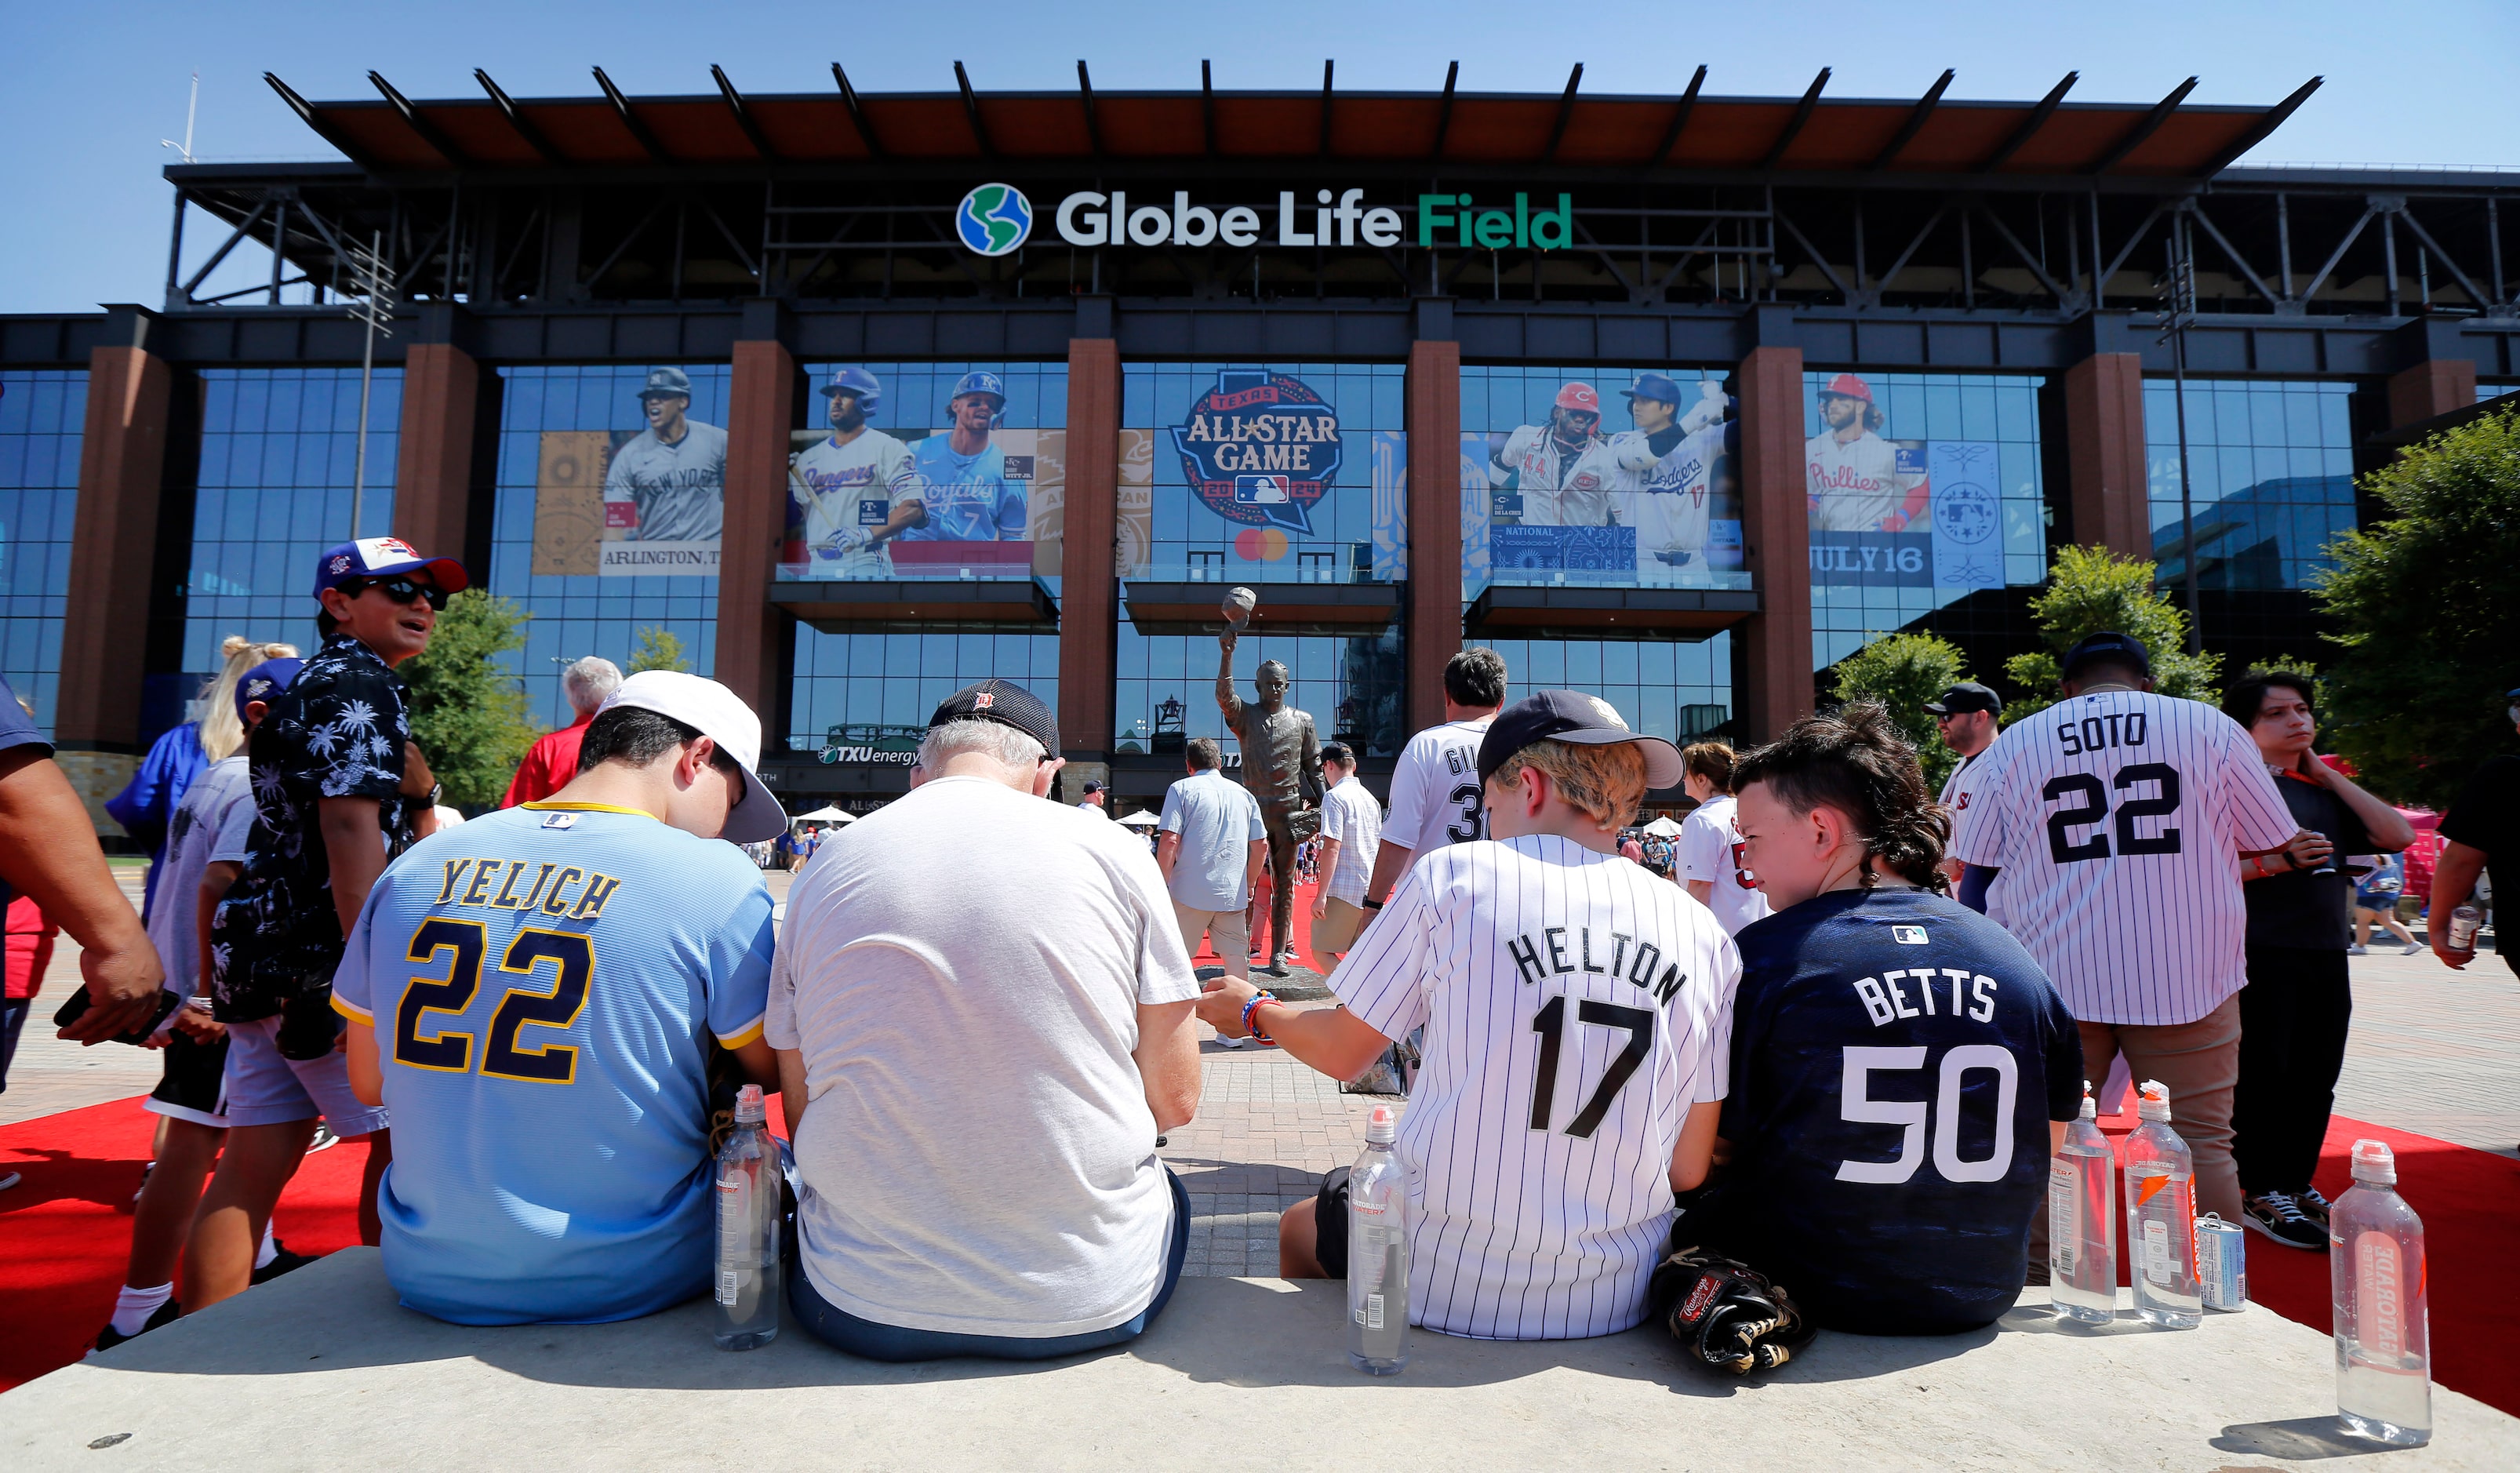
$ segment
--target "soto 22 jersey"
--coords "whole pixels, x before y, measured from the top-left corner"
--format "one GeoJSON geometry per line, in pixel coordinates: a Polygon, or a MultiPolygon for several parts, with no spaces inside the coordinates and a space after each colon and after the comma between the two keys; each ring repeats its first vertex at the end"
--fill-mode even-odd
{"type": "Polygon", "coordinates": [[[1414,863],[1446,846],[1484,839],[1487,831],[1483,787],[1478,775],[1478,752],[1493,717],[1445,723],[1415,734],[1395,764],[1390,787],[1391,801],[1382,826],[1381,841],[1410,848],[1414,863]]]}
{"type": "Polygon", "coordinates": [[[881,528],[890,518],[897,501],[919,500],[920,483],[910,448],[885,432],[868,426],[844,445],[828,436],[794,457],[790,494],[799,504],[811,577],[828,577],[838,571],[861,574],[889,570],[889,553],[882,547],[853,549],[846,544],[851,535],[861,539],[881,528]]]}
{"type": "Polygon", "coordinates": [[[1956,803],[1954,856],[1966,865],[2000,870],[1988,892],[1988,914],[2023,942],[2079,1020],[2119,1025],[2180,1025],[2204,1017],[2243,985],[2246,913],[2235,856],[2286,843],[2297,828],[2249,733],[2216,708],[2193,700],[2123,689],[2072,696],[2006,728],[1967,769],[1956,803]]]}
{"type": "Polygon", "coordinates": [[[1705,909],[1637,865],[1552,834],[1452,846],[1420,859],[1331,979],[1341,1002],[1384,1038],[1402,1039],[1423,1026],[1423,1059],[1395,1140],[1411,1207],[1410,1300],[1413,1322],[1450,1334],[1496,1339],[1571,1339],[1620,1332],[1644,1317],[1649,1273],[1665,1253],[1675,1206],[1667,1173],[1690,1108],[1725,1096],[1737,952],[1705,909]]]}

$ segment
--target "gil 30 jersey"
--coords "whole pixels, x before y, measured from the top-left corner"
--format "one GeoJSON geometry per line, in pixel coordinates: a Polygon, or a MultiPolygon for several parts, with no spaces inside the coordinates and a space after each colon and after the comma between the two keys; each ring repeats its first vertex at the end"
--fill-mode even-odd
{"type": "Polygon", "coordinates": [[[848,546],[881,528],[891,517],[896,501],[919,500],[920,483],[909,447],[883,431],[868,426],[843,445],[828,436],[794,458],[790,494],[802,504],[806,547],[812,570],[807,577],[879,576],[890,571],[889,553],[881,544],[872,549],[848,546]]]}
{"type": "Polygon", "coordinates": [[[1474,720],[1444,723],[1414,735],[1395,764],[1390,786],[1391,801],[1382,827],[1381,842],[1406,846],[1417,860],[1448,845],[1474,841],[1486,837],[1486,808],[1477,767],[1478,751],[1493,716],[1474,720]]]}

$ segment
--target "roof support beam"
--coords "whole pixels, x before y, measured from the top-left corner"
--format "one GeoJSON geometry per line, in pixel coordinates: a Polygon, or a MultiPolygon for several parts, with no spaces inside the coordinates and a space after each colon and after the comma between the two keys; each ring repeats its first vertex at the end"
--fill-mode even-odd
{"type": "Polygon", "coordinates": [[[1992,226],[2021,263],[2062,308],[2068,295],[2067,289],[2056,281],[2018,237],[1981,198],[1972,202],[1975,212],[1992,226]]]}
{"type": "Polygon", "coordinates": [[[1658,167],[1667,164],[1696,106],[1702,85],[1708,73],[1708,67],[1702,64],[1695,70],[1680,100],[1672,120],[1659,144],[1647,161],[1649,165],[1658,167]]]}
{"type": "Polygon", "coordinates": [[[754,119],[741,95],[721,67],[711,64],[710,71],[731,112],[758,156],[765,161],[779,161],[780,156],[754,119]]]}
{"type": "Polygon", "coordinates": [[[1840,292],[1843,303],[1850,306],[1855,305],[1855,293],[1827,261],[1825,257],[1784,212],[1779,206],[1772,210],[1774,217],[1803,249],[1832,287],[1840,292]]]}
{"type": "Polygon", "coordinates": [[[2322,85],[2324,76],[2315,76],[2265,114],[2223,153],[2198,171],[2196,178],[2210,178],[2219,173],[2273,132],[2322,85]]]}
{"type": "Polygon", "coordinates": [[[861,142],[873,157],[879,159],[888,156],[863,112],[859,98],[840,65],[835,61],[832,66],[832,70],[845,107],[861,142]]]}
{"type": "Polygon", "coordinates": [[[1791,117],[1759,166],[1761,170],[1773,170],[1813,115],[1821,94],[1832,72],[1830,67],[1822,67],[1803,96],[1791,117]]]}
{"type": "Polygon", "coordinates": [[[2150,137],[2164,124],[2198,84],[2198,77],[2190,76],[2168,95],[2126,132],[2099,159],[2083,170],[2087,175],[2101,175],[2121,161],[2150,137]]]}
{"type": "Polygon", "coordinates": [[[262,78],[300,118],[303,123],[355,163],[373,172],[382,171],[382,167],[375,159],[322,120],[309,103],[274,73],[265,71],[262,78]]]}
{"type": "Polygon", "coordinates": [[[977,104],[975,94],[962,61],[956,60],[953,65],[958,85],[975,144],[983,156],[995,159],[997,152],[988,134],[977,104]]]}
{"type": "Polygon", "coordinates": [[[599,66],[592,68],[595,79],[612,105],[618,117],[653,162],[666,163],[674,161],[652,131],[636,116],[627,98],[599,66]]]}
{"type": "Polygon", "coordinates": [[[2280,308],[2283,304],[2282,298],[2268,285],[2242,256],[2239,250],[2219,229],[2203,211],[2198,201],[2185,201],[2185,209],[2204,229],[2256,291],[2272,307],[2280,308]]]}
{"type": "Polygon", "coordinates": [[[2469,296],[2471,304],[2480,308],[2496,305],[2495,299],[2486,293],[2471,280],[2447,251],[2420,223],[2409,208],[2402,207],[2396,212],[2398,218],[2406,223],[2418,239],[2451,273],[2463,291],[2469,296]]]}
{"type": "Polygon", "coordinates": [[[2366,202],[2366,208],[2343,238],[2300,295],[2299,300],[2306,303],[2313,299],[2318,291],[2326,282],[2364,228],[2379,214],[2379,210],[2366,202]]]}
{"type": "Polygon", "coordinates": [[[1086,60],[1079,58],[1077,65],[1080,92],[1089,144],[1095,156],[1099,157],[1103,152],[1099,132],[1094,94],[1086,60]]]}
{"type": "Polygon", "coordinates": [[[1201,110],[1204,151],[1212,158],[1217,151],[1215,116],[1215,95],[1213,86],[1211,63],[1204,58],[1201,63],[1201,110]]]}
{"type": "Polygon", "coordinates": [[[2042,100],[2023,122],[2000,147],[1977,165],[1974,171],[1981,174],[1991,173],[2011,157],[2045,127],[2080,76],[2078,71],[2068,71],[2042,100]]]}
{"type": "Polygon", "coordinates": [[[1956,70],[1947,68],[1913,107],[1899,130],[1870,164],[1869,172],[1884,171],[1914,138],[1937,108],[1942,97],[1956,76],[1956,70]]]}
{"type": "Polygon", "coordinates": [[[1459,61],[1450,62],[1440,100],[1435,137],[1428,156],[1431,160],[1440,160],[1448,139],[1455,102],[1459,67],[1459,61]]]}
{"type": "Polygon", "coordinates": [[[566,161],[533,123],[523,116],[512,98],[482,68],[475,68],[473,74],[511,128],[546,164],[562,167],[566,161]]]}
{"type": "Polygon", "coordinates": [[[1580,62],[1572,67],[1549,140],[1540,161],[1546,163],[1553,160],[1569,124],[1584,68],[1580,62]]]}
{"type": "Polygon", "coordinates": [[[430,148],[441,155],[454,169],[464,170],[473,166],[470,157],[443,133],[419,112],[414,105],[376,70],[370,70],[367,78],[392,107],[408,127],[430,148]]]}
{"type": "Polygon", "coordinates": [[[1320,108],[1319,154],[1327,157],[1330,153],[1334,61],[1326,59],[1320,108]]]}

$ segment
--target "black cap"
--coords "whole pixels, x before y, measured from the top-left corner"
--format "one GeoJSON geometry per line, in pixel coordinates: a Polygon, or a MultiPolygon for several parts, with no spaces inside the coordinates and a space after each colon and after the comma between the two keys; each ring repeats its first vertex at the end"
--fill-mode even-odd
{"type": "Polygon", "coordinates": [[[1106,791],[1106,784],[1099,781],[1088,781],[1083,784],[1082,793],[1089,795],[1106,791]]]}
{"type": "Polygon", "coordinates": [[[992,678],[960,690],[937,706],[928,723],[929,731],[956,720],[991,721],[1012,728],[1039,740],[1048,756],[1056,757],[1060,750],[1055,714],[1027,690],[1013,683],[992,678]]]}
{"type": "Polygon", "coordinates": [[[1950,687],[1939,699],[1924,703],[1923,710],[1937,715],[1982,711],[1995,714],[2001,710],[2002,701],[1990,688],[1974,682],[1962,682],[1950,687]]]}
{"type": "Polygon", "coordinates": [[[1668,788],[1681,784],[1685,770],[1680,750],[1669,740],[1633,732],[1609,703],[1588,693],[1564,690],[1539,691],[1504,708],[1491,723],[1479,749],[1478,772],[1483,783],[1523,748],[1546,738],[1580,744],[1636,743],[1646,760],[1648,788],[1668,788]]]}
{"type": "Polygon", "coordinates": [[[2131,665],[2138,674],[2148,677],[2151,673],[2148,652],[2141,643],[2129,635],[2114,631],[2101,631],[2087,637],[2072,647],[2062,660],[2059,679],[2072,679],[2082,664],[2096,660],[2104,660],[2131,665]]]}
{"type": "Polygon", "coordinates": [[[1352,767],[1356,765],[1356,758],[1352,750],[1343,742],[1332,741],[1322,745],[1319,753],[1320,759],[1325,762],[1334,761],[1346,766],[1352,767]]]}

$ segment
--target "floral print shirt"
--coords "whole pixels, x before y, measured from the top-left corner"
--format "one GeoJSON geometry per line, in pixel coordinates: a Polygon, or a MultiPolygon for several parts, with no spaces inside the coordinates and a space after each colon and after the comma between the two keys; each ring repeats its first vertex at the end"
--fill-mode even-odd
{"type": "Polygon", "coordinates": [[[326,995],[345,945],[331,891],[329,854],[317,826],[321,797],[375,798],[389,859],[413,843],[417,804],[400,794],[410,724],[407,691],[383,660],[358,640],[336,634],[305,665],[251,736],[247,756],[256,814],[242,875],[221,904],[212,925],[213,1014],[224,1021],[248,1021],[278,1014],[292,1000],[326,995]]]}

